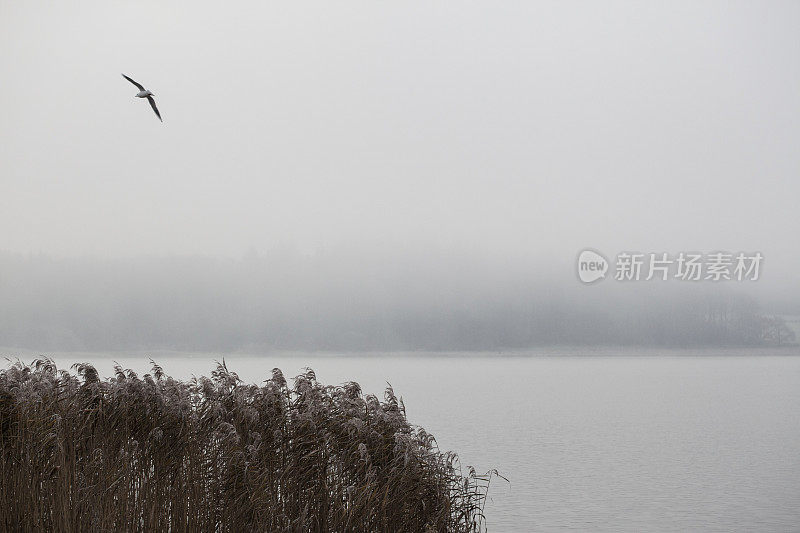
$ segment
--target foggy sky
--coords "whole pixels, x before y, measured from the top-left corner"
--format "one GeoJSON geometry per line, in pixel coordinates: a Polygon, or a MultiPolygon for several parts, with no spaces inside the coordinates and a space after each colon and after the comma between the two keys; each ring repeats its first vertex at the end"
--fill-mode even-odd
{"type": "Polygon", "coordinates": [[[77,256],[123,257],[157,254],[197,254],[239,257],[248,250],[262,252],[284,246],[311,252],[348,245],[368,255],[375,246],[430,250],[465,249],[479,255],[521,257],[544,268],[573,270],[576,251],[589,246],[612,255],[620,251],[761,251],[765,257],[765,286],[778,283],[797,289],[800,171],[800,4],[793,2],[592,3],[588,2],[349,2],[345,3],[91,2],[61,3],[0,1],[0,251],[77,256]],[[158,121],[120,73],[124,72],[154,92],[165,123],[158,121]]]}

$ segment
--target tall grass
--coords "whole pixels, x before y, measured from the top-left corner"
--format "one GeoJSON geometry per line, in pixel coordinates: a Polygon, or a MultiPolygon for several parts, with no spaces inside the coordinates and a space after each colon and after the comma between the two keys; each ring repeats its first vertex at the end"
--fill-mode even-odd
{"type": "Polygon", "coordinates": [[[102,381],[92,365],[74,365],[77,375],[57,368],[50,359],[40,359],[27,366],[18,362],[0,372],[0,529],[7,531],[171,531],[332,531],[341,532],[398,531],[418,532],[480,531],[486,528],[482,510],[491,475],[462,474],[454,453],[440,453],[432,436],[407,422],[404,406],[389,386],[382,401],[371,395],[363,395],[357,383],[324,387],[309,369],[289,385],[278,368],[261,386],[245,384],[222,363],[207,377],[184,382],[167,377],[158,365],[140,379],[133,371],[115,367],[115,376],[102,381]]]}

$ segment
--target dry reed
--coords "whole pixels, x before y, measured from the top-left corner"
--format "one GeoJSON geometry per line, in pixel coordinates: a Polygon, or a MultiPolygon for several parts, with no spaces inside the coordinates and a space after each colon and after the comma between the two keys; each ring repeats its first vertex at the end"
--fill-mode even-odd
{"type": "Polygon", "coordinates": [[[402,403],[389,386],[383,400],[362,393],[358,383],[323,387],[310,369],[295,378],[291,387],[277,368],[262,386],[244,384],[223,362],[207,377],[184,382],[167,377],[158,365],[140,379],[133,371],[115,367],[115,376],[102,381],[90,364],[74,365],[78,375],[58,369],[50,359],[39,359],[28,365],[16,362],[0,373],[0,529],[7,531],[117,531],[180,532],[189,531],[440,532],[485,530],[483,507],[492,473],[480,477],[471,469],[463,476],[454,453],[440,453],[432,436],[408,423],[402,403]]]}

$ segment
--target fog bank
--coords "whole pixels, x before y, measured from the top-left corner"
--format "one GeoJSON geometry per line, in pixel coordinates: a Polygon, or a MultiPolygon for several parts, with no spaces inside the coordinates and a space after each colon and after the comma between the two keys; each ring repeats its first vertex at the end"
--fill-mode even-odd
{"type": "Polygon", "coordinates": [[[785,332],[780,340],[765,331],[764,320],[778,313],[799,314],[797,307],[782,307],[746,293],[735,283],[638,282],[622,283],[609,278],[598,285],[582,285],[571,271],[565,275],[522,262],[510,262],[463,251],[441,254],[400,251],[366,254],[344,250],[308,255],[287,249],[261,255],[253,253],[238,260],[185,256],[114,259],[60,258],[0,253],[0,346],[47,350],[177,349],[182,350],[503,350],[555,344],[630,344],[664,346],[749,345],[790,341],[785,332]]]}

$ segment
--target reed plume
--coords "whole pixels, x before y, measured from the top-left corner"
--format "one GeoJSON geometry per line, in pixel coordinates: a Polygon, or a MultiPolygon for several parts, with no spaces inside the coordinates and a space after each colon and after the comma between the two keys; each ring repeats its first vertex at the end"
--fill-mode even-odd
{"type": "Polygon", "coordinates": [[[389,386],[383,400],[363,393],[357,383],[323,386],[309,368],[289,384],[278,368],[260,385],[246,384],[222,362],[206,377],[183,382],[167,376],[154,362],[151,373],[141,377],[116,365],[114,376],[103,381],[91,364],[76,364],[71,372],[59,370],[50,359],[39,359],[28,365],[17,362],[0,372],[0,528],[7,531],[85,531],[212,532],[257,531],[370,532],[471,532],[485,530],[483,507],[491,475],[462,474],[456,454],[440,452],[432,436],[407,421],[404,406],[389,386]]]}

